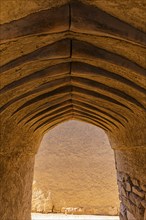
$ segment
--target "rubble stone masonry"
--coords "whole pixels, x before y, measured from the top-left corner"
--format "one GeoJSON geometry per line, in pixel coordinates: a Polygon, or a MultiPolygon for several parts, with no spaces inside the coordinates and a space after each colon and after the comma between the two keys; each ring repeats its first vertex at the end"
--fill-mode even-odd
{"type": "Polygon", "coordinates": [[[121,220],[146,220],[146,185],[141,184],[139,180],[131,178],[129,175],[123,172],[117,172],[118,182],[118,184],[120,196],[119,195],[121,202],[121,211],[120,216],[121,220]],[[138,217],[136,218],[132,217],[134,216],[138,217]]]}

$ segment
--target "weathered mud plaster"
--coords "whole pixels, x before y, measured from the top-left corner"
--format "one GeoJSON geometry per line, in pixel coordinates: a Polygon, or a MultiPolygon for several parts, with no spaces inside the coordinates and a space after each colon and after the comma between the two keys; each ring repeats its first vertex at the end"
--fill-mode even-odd
{"type": "MultiPolygon", "coordinates": [[[[1,41],[0,45],[2,61],[1,60],[0,89],[0,95],[1,105],[0,109],[1,119],[1,143],[0,154],[6,157],[9,156],[16,158],[16,155],[34,155],[37,151],[42,137],[49,129],[62,122],[71,119],[75,119],[85,121],[93,124],[105,130],[109,137],[112,147],[120,152],[116,152],[117,162],[121,159],[120,169],[125,173],[129,173],[129,177],[136,175],[136,171],[132,171],[131,167],[135,166],[135,170],[140,170],[139,164],[134,162],[145,155],[146,140],[145,142],[146,119],[146,94],[145,61],[144,57],[146,41],[145,26],[145,1],[141,0],[119,1],[120,0],[68,1],[40,1],[36,0],[26,1],[3,1],[1,3],[1,41]],[[125,163],[130,155],[130,165],[126,167],[125,163]],[[125,153],[125,149],[133,154],[125,153]],[[123,163],[124,154],[126,156],[123,163]]],[[[9,205],[8,209],[11,210],[13,202],[16,198],[9,198],[9,205]]],[[[13,208],[13,214],[17,220],[17,212],[19,216],[17,208],[13,208]]],[[[21,219],[28,220],[23,211],[19,210],[22,214],[21,219]]],[[[142,161],[140,174],[143,175],[144,166],[142,161]]],[[[9,216],[6,212],[3,220],[9,220],[9,216]]],[[[2,193],[8,195],[3,184],[2,193]]],[[[8,181],[11,174],[8,166],[8,181]]],[[[3,206],[6,207],[7,202],[3,199],[3,206]]],[[[30,210],[30,200],[26,209],[30,210]]],[[[140,176],[137,180],[144,181],[140,176]]],[[[124,200],[122,204],[126,207],[124,200]]],[[[3,175],[7,172],[4,169],[3,175]]]]}
{"type": "Polygon", "coordinates": [[[34,156],[27,156],[16,154],[17,155],[1,156],[0,157],[0,204],[1,202],[0,210],[0,214],[1,220],[30,220],[31,218],[31,204],[32,186],[33,174],[34,160],[34,156]]]}

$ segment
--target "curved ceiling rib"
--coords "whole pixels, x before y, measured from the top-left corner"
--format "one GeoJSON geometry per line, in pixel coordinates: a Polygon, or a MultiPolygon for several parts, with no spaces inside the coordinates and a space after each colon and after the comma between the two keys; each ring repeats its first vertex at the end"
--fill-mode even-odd
{"type": "Polygon", "coordinates": [[[23,18],[1,25],[0,26],[2,33],[0,39],[1,40],[15,39],[21,37],[37,34],[48,34],[61,32],[70,30],[71,31],[97,35],[99,33],[111,35],[113,37],[117,37],[137,43],[144,45],[146,44],[145,34],[143,31],[139,30],[127,23],[118,19],[98,8],[94,7],[90,5],[84,4],[79,1],[72,1],[68,4],[58,8],[54,8],[49,10],[45,10],[31,14],[23,18]]]}
{"type": "Polygon", "coordinates": [[[97,114],[97,113],[94,112],[98,112],[98,114],[98,116],[114,124],[115,124],[116,127],[117,125],[115,123],[119,124],[118,123],[122,124],[118,119],[114,117],[110,114],[97,108],[93,107],[93,106],[88,104],[88,105],[80,101],[77,101],[73,99],[72,100],[70,96],[70,99],[66,99],[65,102],[63,99],[63,101],[59,99],[59,102],[56,102],[56,99],[55,102],[54,106],[52,102],[52,105],[48,107],[48,105],[44,108],[43,106],[43,110],[38,112],[39,113],[34,114],[34,111],[32,114],[27,115],[27,117],[26,117],[22,119],[21,119],[19,123],[21,122],[30,116],[32,116],[24,123],[26,124],[31,121],[34,120],[35,120],[35,121],[43,115],[49,112],[51,112],[51,110],[57,109],[55,108],[64,105],[62,104],[67,104],[69,101],[72,102],[73,106],[73,108],[77,106],[78,107],[84,109],[84,111],[90,111],[94,113],[95,114],[97,114]],[[32,115],[33,113],[33,116],[30,115],[32,115]]]}
{"type": "MultiPolygon", "coordinates": [[[[96,52],[96,48],[90,45],[88,49],[87,50],[87,45],[85,45],[81,48],[85,51],[82,51],[82,54],[86,54],[87,57],[89,57],[89,52],[90,50],[90,54],[98,54],[98,57],[105,59],[107,61],[110,56],[110,58],[108,62],[111,62],[112,59],[113,64],[119,64],[120,66],[124,66],[125,64],[128,69],[129,62],[130,63],[130,67],[129,68],[133,70],[133,69],[137,71],[136,73],[138,74],[139,73],[144,75],[144,69],[133,63],[124,58],[119,57],[118,55],[114,55],[114,57],[111,53],[107,52],[99,51],[96,52]],[[94,48],[94,53],[92,52],[93,50],[94,48]],[[86,50],[83,49],[86,48],[86,50]],[[118,60],[122,59],[121,60],[121,61],[118,60]],[[114,58],[111,57],[113,56],[114,58]],[[100,57],[99,55],[100,53],[100,57]]],[[[9,89],[9,90],[14,88],[18,86],[19,84],[19,86],[25,82],[28,82],[33,79],[38,79],[38,77],[41,81],[41,78],[48,70],[49,72],[48,68],[43,71],[45,72],[36,72],[36,76],[34,73],[26,77],[19,79],[21,80],[14,81],[8,85],[4,86],[1,90],[2,94],[4,91],[8,91],[8,87],[9,89]],[[40,78],[39,76],[40,73],[40,78]]],[[[138,92],[140,90],[146,91],[142,88],[129,80],[125,79],[126,83],[124,84],[131,84],[138,88],[138,92]]],[[[70,68],[68,65],[68,70],[66,70],[68,74],[70,73],[74,74],[74,70],[72,67],[73,66],[71,61],[70,66],[70,68]]],[[[76,52],[76,49],[75,49],[75,53],[72,49],[72,53],[71,57],[75,57],[76,59],[78,56],[78,52],[76,52]]],[[[6,106],[8,106],[16,100],[16,101],[19,100],[19,97],[16,98],[8,102],[6,106]]],[[[117,74],[113,74],[112,73],[112,77],[116,75],[116,78],[124,79],[124,77],[122,77],[117,74]]],[[[142,104],[138,103],[135,99],[135,103],[143,108],[142,104]]],[[[55,49],[53,49],[53,53],[57,53],[58,51],[58,49],[54,52],[55,49]]],[[[31,91],[29,94],[29,92],[25,94],[27,95],[32,94],[31,91]]],[[[108,78],[110,79],[110,76],[111,74],[108,74],[108,78]]],[[[79,48],[81,45],[78,45],[78,49],[80,52],[79,48]]],[[[92,72],[91,68],[92,68],[90,64],[90,71],[92,72]]],[[[5,109],[4,105],[1,109],[5,109]]],[[[82,74],[83,73],[85,72],[81,70],[82,74]]],[[[24,59],[27,60],[29,60],[29,58],[24,59]]],[[[134,100],[131,96],[131,100],[133,99],[133,102],[134,100]]],[[[61,49],[60,47],[60,43],[59,46],[60,50],[61,49]]],[[[51,77],[53,77],[53,72],[52,75],[51,77]]],[[[68,45],[68,41],[67,39],[67,43],[68,45]]],[[[64,40],[63,43],[64,44],[65,44],[64,40]]],[[[127,97],[128,99],[128,95],[127,93],[127,97]]],[[[20,98],[22,97],[24,96],[20,96],[20,98]]],[[[75,47],[77,46],[73,47],[74,48],[77,48],[75,47]]],[[[44,53],[47,54],[47,52],[44,53]]],[[[95,56],[92,57],[95,58],[95,56]]],[[[58,46],[58,41],[57,44],[58,46]]],[[[82,42],[80,43],[82,44],[82,42]]],[[[102,73],[101,75],[103,75],[102,73]]],[[[87,75],[86,77],[88,77],[87,75]]],[[[61,42],[62,44],[62,41],[61,42]]],[[[52,45],[51,46],[52,48],[52,45]]],[[[25,56],[26,58],[26,55],[25,56]]],[[[84,70],[84,67],[83,68],[84,70]]],[[[59,73],[60,75],[60,72],[59,73]]],[[[55,76],[54,77],[55,79],[55,76]]],[[[105,81],[106,83],[106,80],[105,81]]]]}
{"type": "Polygon", "coordinates": [[[126,68],[143,76],[145,73],[144,69],[140,66],[124,57],[117,54],[115,54],[104,49],[103,49],[96,47],[91,43],[90,44],[84,41],[74,40],[73,38],[73,40],[66,38],[68,39],[61,40],[48,45],[40,48],[28,54],[22,56],[9,62],[1,67],[1,74],[11,69],[22,65],[40,60],[45,60],[62,59],[60,58],[65,59],[69,58],[78,59],[83,58],[88,60],[97,59],[104,60],[112,64],[113,65],[117,65],[126,68]]]}
{"type": "MultiPolygon", "coordinates": [[[[132,81],[124,77],[114,73],[95,66],[86,63],[73,61],[72,64],[72,76],[83,76],[86,78],[90,79],[95,78],[93,79],[97,81],[101,78],[108,79],[112,79],[111,82],[116,82],[120,83],[122,88],[123,88],[124,85],[129,86],[132,90],[133,88],[136,92],[140,92],[140,94],[144,93],[145,95],[146,90],[138,85],[132,81]]],[[[61,63],[51,66],[48,67],[39,71],[34,72],[17,80],[11,82],[11,83],[4,86],[0,89],[0,93],[3,94],[14,89],[20,89],[16,87],[24,86],[22,85],[27,86],[26,84],[31,82],[37,82],[38,79],[43,80],[41,79],[47,78],[51,80],[53,76],[54,77],[61,76],[65,74],[69,74],[70,70],[70,64],[71,63],[67,62],[65,63],[61,63]]],[[[108,85],[108,80],[107,82],[105,81],[108,85]]]]}
{"type": "MultiPolygon", "coordinates": [[[[62,110],[63,108],[63,110],[68,109],[69,106],[72,107],[72,104],[71,99],[70,101],[66,101],[66,103],[62,103],[61,105],[54,106],[51,111],[51,108],[49,111],[45,112],[44,113],[42,117],[41,117],[38,116],[40,116],[42,115],[37,115],[37,116],[30,119],[26,122],[26,124],[34,119],[34,123],[29,127],[31,127],[38,123],[38,122],[42,122],[44,118],[45,119],[45,121],[47,117],[48,119],[48,117],[53,115],[57,113],[55,112],[61,112],[62,110]],[[38,119],[35,118],[38,118],[39,117],[40,118],[38,119]]],[[[106,124],[106,123],[116,127],[118,128],[118,126],[113,122],[99,115],[97,116],[98,115],[92,112],[93,111],[88,111],[88,114],[92,115],[93,117],[94,115],[94,119],[97,119],[102,122],[106,124]]],[[[74,104],[72,111],[73,109],[74,114],[76,110],[80,111],[79,110],[83,113],[87,112],[85,111],[83,107],[82,109],[80,106],[80,108],[75,105],[74,104]]]]}
{"type": "Polygon", "coordinates": [[[146,78],[144,66],[143,52],[146,45],[146,36],[142,29],[138,28],[130,23],[113,16],[110,12],[105,11],[100,8],[86,4],[81,1],[69,1],[69,3],[49,9],[42,10],[25,16],[19,19],[6,23],[0,25],[1,31],[1,42],[0,47],[2,48],[3,58],[0,76],[1,81],[0,90],[1,105],[0,112],[2,116],[2,120],[13,119],[18,126],[28,129],[33,132],[43,134],[50,128],[65,120],[74,119],[86,121],[102,128],[107,132],[113,132],[120,129],[126,128],[133,119],[145,114],[146,96],[146,78]],[[111,48],[106,47],[105,37],[111,44],[111,48]],[[15,48],[17,44],[20,45],[24,40],[23,48],[15,48]],[[104,44],[101,39],[97,45],[97,37],[104,38],[104,44]],[[119,50],[120,46],[118,44],[123,45],[123,50],[119,50]],[[133,52],[137,55],[131,56],[133,52]],[[32,43],[32,46],[27,46],[32,43]]]}

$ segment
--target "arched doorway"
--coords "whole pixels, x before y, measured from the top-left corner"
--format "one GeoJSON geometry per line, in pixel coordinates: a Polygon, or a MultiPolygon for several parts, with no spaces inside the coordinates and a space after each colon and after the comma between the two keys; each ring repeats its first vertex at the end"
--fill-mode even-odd
{"type": "Polygon", "coordinates": [[[32,212],[47,213],[62,213],[108,215],[119,215],[119,204],[114,157],[114,153],[111,147],[105,132],[101,129],[88,123],[73,120],[61,124],[48,132],[43,139],[35,160],[32,202],[32,212]]]}
{"type": "Polygon", "coordinates": [[[1,118],[1,129],[0,168],[1,202],[3,206],[0,210],[0,215],[5,220],[9,219],[9,215],[14,220],[30,220],[31,206],[31,187],[32,183],[34,158],[44,134],[52,127],[64,121],[71,119],[76,119],[91,123],[103,129],[108,135],[111,145],[115,152],[116,166],[118,173],[119,189],[121,204],[121,219],[127,218],[129,212],[133,214],[136,219],[142,220],[146,214],[145,196],[146,192],[146,178],[145,173],[146,167],[146,151],[145,132],[146,128],[145,117],[145,59],[144,55],[145,49],[145,12],[143,0],[137,2],[127,1],[106,0],[102,1],[69,1],[65,0],[59,1],[29,1],[24,0],[20,2],[16,1],[9,2],[2,0],[1,15],[1,49],[2,53],[1,60],[1,106],[0,110],[1,118]]]}

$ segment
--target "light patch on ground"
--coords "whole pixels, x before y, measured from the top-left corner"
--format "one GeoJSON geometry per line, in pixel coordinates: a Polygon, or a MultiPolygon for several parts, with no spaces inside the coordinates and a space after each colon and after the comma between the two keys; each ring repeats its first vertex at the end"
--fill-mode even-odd
{"type": "Polygon", "coordinates": [[[32,220],[54,220],[52,219],[56,220],[54,219],[59,220],[68,220],[66,219],[73,220],[77,219],[80,220],[91,220],[89,219],[94,220],[119,220],[119,217],[117,216],[103,216],[87,215],[72,215],[56,214],[32,214],[32,220]]]}

